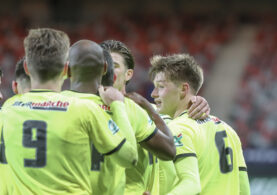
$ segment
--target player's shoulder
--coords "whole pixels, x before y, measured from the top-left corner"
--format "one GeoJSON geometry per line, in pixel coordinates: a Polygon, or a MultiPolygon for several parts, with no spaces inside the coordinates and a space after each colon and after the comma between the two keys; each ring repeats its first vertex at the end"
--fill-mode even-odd
{"type": "Polygon", "coordinates": [[[234,139],[238,139],[239,141],[239,138],[236,131],[232,128],[229,124],[215,116],[211,115],[208,117],[210,117],[212,122],[213,122],[213,125],[220,126],[218,127],[222,130],[225,130],[228,136],[229,137],[233,137],[234,139]]]}
{"type": "Polygon", "coordinates": [[[22,96],[22,94],[18,94],[16,95],[15,95],[7,99],[4,103],[2,107],[3,108],[4,108],[11,105],[17,101],[18,99],[19,101],[22,96]]]}
{"type": "Polygon", "coordinates": [[[176,133],[184,133],[192,136],[200,131],[200,129],[198,123],[194,120],[188,117],[188,115],[187,111],[184,111],[177,117],[173,119],[168,123],[170,129],[171,128],[176,133]]]}
{"type": "Polygon", "coordinates": [[[134,107],[138,106],[133,100],[127,97],[124,97],[124,104],[127,106],[134,106],[134,107]]]}
{"type": "Polygon", "coordinates": [[[170,123],[172,120],[172,119],[169,115],[161,114],[160,113],[160,117],[164,120],[166,124],[170,123]]]}
{"type": "Polygon", "coordinates": [[[82,93],[75,91],[67,90],[60,92],[60,95],[66,99],[67,99],[72,102],[78,106],[82,106],[91,105],[95,106],[97,101],[102,98],[99,97],[99,96],[87,93],[82,93]],[[92,100],[94,101],[91,101],[92,100]]]}
{"type": "Polygon", "coordinates": [[[96,99],[100,98],[99,96],[91,93],[77,92],[79,91],[69,90],[65,90],[60,93],[60,94],[70,97],[74,97],[82,99],[96,99]]]}
{"type": "Polygon", "coordinates": [[[66,101],[67,99],[71,105],[72,108],[82,110],[90,110],[97,109],[97,111],[99,107],[97,103],[93,101],[92,101],[89,99],[74,97],[66,97],[66,101]]]}
{"type": "Polygon", "coordinates": [[[186,127],[193,127],[197,126],[198,123],[197,120],[195,120],[193,119],[188,116],[188,112],[187,111],[183,111],[180,115],[172,120],[172,122],[183,126],[186,127]]]}
{"type": "Polygon", "coordinates": [[[135,102],[131,99],[126,97],[124,98],[124,102],[126,109],[127,113],[129,111],[133,111],[133,113],[139,114],[139,113],[143,114],[148,115],[146,111],[140,106],[135,102]]]}
{"type": "Polygon", "coordinates": [[[44,102],[49,103],[57,107],[66,107],[68,111],[74,111],[78,110],[78,114],[79,113],[86,110],[99,108],[98,107],[97,104],[91,101],[86,99],[82,99],[76,96],[62,93],[54,92],[56,93],[51,93],[47,94],[47,93],[42,94],[43,98],[34,96],[30,96],[30,94],[26,94],[27,97],[24,99],[28,99],[36,101],[44,102]]]}

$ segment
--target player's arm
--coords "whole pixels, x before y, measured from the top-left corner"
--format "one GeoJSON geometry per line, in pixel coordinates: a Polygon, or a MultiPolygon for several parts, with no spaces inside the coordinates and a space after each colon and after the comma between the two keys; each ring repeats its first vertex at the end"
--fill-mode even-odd
{"type": "Polygon", "coordinates": [[[123,167],[130,167],[136,165],[138,159],[137,146],[136,148],[137,145],[134,133],[131,126],[126,113],[124,103],[119,101],[114,101],[114,102],[110,104],[111,111],[113,112],[113,119],[118,126],[122,133],[126,138],[126,142],[121,148],[121,149],[111,155],[111,159],[123,167]]]}
{"type": "Polygon", "coordinates": [[[4,149],[5,151],[3,140],[2,123],[1,118],[2,120],[1,113],[1,109],[0,111],[0,174],[0,194],[3,195],[8,195],[7,188],[7,184],[6,180],[8,179],[5,174],[4,176],[5,171],[4,169],[8,168],[3,164],[7,164],[6,158],[4,149]]]}
{"type": "Polygon", "coordinates": [[[200,96],[193,96],[190,101],[190,103],[188,111],[189,117],[193,119],[205,119],[210,113],[210,107],[206,99],[200,96]]]}
{"type": "MultiPolygon", "coordinates": [[[[89,132],[90,138],[92,142],[98,151],[102,154],[108,156],[118,164],[123,167],[131,167],[136,165],[138,159],[137,148],[131,144],[126,139],[121,130],[108,114],[104,111],[97,105],[91,107],[89,104],[90,100],[85,107],[91,110],[83,114],[84,118],[88,118],[87,123],[85,127],[89,132]]],[[[122,109],[124,110],[124,106],[122,109]]]]}
{"type": "Polygon", "coordinates": [[[123,102],[119,101],[114,101],[110,104],[110,108],[113,114],[112,113],[112,118],[121,130],[128,141],[132,146],[136,146],[137,144],[135,135],[131,125],[128,118],[127,114],[125,110],[125,106],[123,102]]]}
{"type": "Polygon", "coordinates": [[[0,110],[0,164],[7,164],[7,162],[5,152],[5,147],[3,133],[3,126],[1,114],[2,114],[0,110]]]}
{"type": "Polygon", "coordinates": [[[194,128],[198,128],[187,123],[183,123],[182,121],[173,121],[168,125],[174,133],[175,137],[176,151],[176,156],[173,162],[175,167],[178,178],[178,182],[177,183],[168,194],[170,195],[172,194],[177,195],[186,194],[197,194],[201,192],[200,176],[199,175],[198,161],[196,153],[194,139],[198,136],[195,133],[194,128]]]}
{"type": "Polygon", "coordinates": [[[237,148],[239,149],[238,153],[239,171],[239,175],[240,191],[240,195],[250,195],[250,188],[249,181],[248,177],[247,168],[243,154],[243,152],[241,144],[240,139],[236,133],[234,133],[236,140],[237,148]]]}
{"type": "Polygon", "coordinates": [[[138,94],[136,93],[130,93],[126,95],[133,100],[143,108],[145,109],[152,120],[155,124],[157,128],[157,130],[152,136],[140,143],[141,146],[148,150],[159,158],[163,160],[173,160],[175,157],[176,153],[176,149],[171,131],[170,130],[165,123],[158,113],[157,113],[148,100],[147,100],[138,94]]]}
{"type": "Polygon", "coordinates": [[[180,195],[184,194],[189,195],[195,195],[201,192],[200,178],[198,170],[198,165],[197,158],[194,156],[186,156],[184,155],[183,157],[179,157],[179,159],[177,155],[177,158],[174,163],[176,171],[178,177],[178,181],[177,183],[173,188],[167,195],[180,195]]]}
{"type": "Polygon", "coordinates": [[[250,188],[249,183],[248,174],[246,170],[240,170],[239,172],[240,188],[240,195],[250,195],[250,188]]]}
{"type": "Polygon", "coordinates": [[[114,160],[120,165],[124,167],[128,167],[136,165],[138,159],[136,138],[135,137],[134,132],[128,118],[123,101],[124,101],[124,97],[119,91],[114,88],[110,87],[105,89],[102,86],[99,90],[100,95],[105,104],[110,106],[111,110],[113,113],[112,119],[115,121],[118,126],[120,130],[122,135],[126,136],[126,141],[122,147],[111,155],[111,159],[114,160]]]}

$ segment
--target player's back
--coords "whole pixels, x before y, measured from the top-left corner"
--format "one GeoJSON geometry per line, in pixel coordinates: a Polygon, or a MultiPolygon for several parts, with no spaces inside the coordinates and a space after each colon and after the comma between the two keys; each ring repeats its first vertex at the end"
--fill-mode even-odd
{"type": "MultiPolygon", "coordinates": [[[[122,167],[114,162],[109,156],[105,156],[99,153],[95,146],[92,143],[91,148],[91,159],[92,159],[91,163],[89,176],[90,178],[91,186],[95,194],[101,194],[106,195],[114,193],[115,194],[123,194],[124,190],[125,178],[125,168],[122,167]],[[105,157],[105,162],[104,160],[105,157]]],[[[87,93],[81,93],[76,91],[70,90],[66,90],[62,92],[62,94],[69,97],[75,97],[80,99],[87,100],[94,102],[109,114],[111,114],[111,111],[108,106],[105,105],[100,97],[96,95],[87,93]]]]}
{"type": "MultiPolygon", "coordinates": [[[[99,156],[92,161],[90,177],[91,178],[92,186],[97,186],[96,191],[97,194],[122,194],[124,193],[128,195],[135,194],[141,194],[148,189],[154,195],[160,194],[155,190],[158,190],[158,163],[157,158],[144,149],[139,144],[137,145],[138,153],[138,162],[135,168],[131,168],[127,169],[123,168],[117,164],[108,156],[102,157],[92,145],[92,156],[99,156]]],[[[155,126],[148,116],[146,112],[133,101],[128,98],[125,98],[125,106],[128,117],[132,127],[135,132],[135,136],[138,143],[146,140],[156,133],[155,126]]],[[[112,112],[109,106],[105,105],[100,97],[96,95],[84,93],[80,93],[68,90],[62,92],[64,95],[77,97],[83,99],[90,100],[98,104],[105,111],[112,116],[112,112]]]]}
{"type": "Polygon", "coordinates": [[[90,164],[90,131],[91,127],[86,117],[89,113],[87,107],[94,107],[97,111],[98,106],[90,103],[73,98],[66,97],[56,92],[41,90],[43,91],[36,90],[25,94],[15,96],[7,101],[3,106],[4,125],[3,129],[7,160],[10,168],[12,187],[10,194],[90,194],[92,193],[88,176],[90,164]]]}
{"type": "MultiPolygon", "coordinates": [[[[239,138],[234,130],[228,125],[214,116],[211,116],[204,120],[193,120],[188,118],[186,113],[184,116],[179,117],[179,119],[183,120],[183,124],[188,124],[186,136],[190,137],[195,150],[198,163],[201,185],[201,194],[210,194],[212,195],[217,194],[232,195],[239,194],[239,173],[240,169],[246,169],[239,138]]],[[[183,135],[179,134],[180,140],[183,135]]]]}

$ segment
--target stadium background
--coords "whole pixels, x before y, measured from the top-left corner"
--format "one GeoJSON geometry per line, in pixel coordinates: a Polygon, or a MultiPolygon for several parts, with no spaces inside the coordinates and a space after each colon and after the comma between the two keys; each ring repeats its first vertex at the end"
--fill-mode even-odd
{"type": "MultiPolygon", "coordinates": [[[[154,54],[167,54],[183,52],[188,52],[195,57],[205,70],[205,84],[200,94],[207,99],[211,107],[211,113],[219,117],[233,126],[241,138],[248,167],[252,194],[262,195],[277,194],[277,54],[277,1],[271,0],[205,0],[155,0],[149,1],[135,0],[131,1],[125,0],[114,1],[110,0],[81,0],[77,1],[65,0],[13,0],[5,1],[1,0],[0,13],[0,66],[4,73],[1,89],[5,98],[12,96],[11,82],[14,77],[15,62],[24,55],[23,44],[24,37],[30,28],[45,27],[51,27],[63,30],[69,34],[72,43],[80,39],[89,39],[98,42],[108,39],[114,39],[122,41],[131,49],[136,61],[134,76],[127,89],[137,91],[151,100],[150,93],[153,87],[147,76],[147,72],[150,65],[148,59],[154,54]]],[[[68,80],[63,87],[68,88],[68,80]]],[[[0,102],[1,106],[5,99],[0,102]]]]}

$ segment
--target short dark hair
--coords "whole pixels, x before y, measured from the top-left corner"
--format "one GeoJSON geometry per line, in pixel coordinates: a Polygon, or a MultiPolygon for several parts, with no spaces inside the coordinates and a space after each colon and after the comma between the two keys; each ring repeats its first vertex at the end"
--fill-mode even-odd
{"type": "Polygon", "coordinates": [[[24,79],[28,81],[30,81],[30,78],[26,73],[24,69],[24,63],[25,57],[22,58],[16,63],[15,76],[16,81],[18,79],[24,79]]]}
{"type": "Polygon", "coordinates": [[[152,66],[150,69],[149,73],[151,80],[153,80],[156,74],[160,72],[162,72],[165,74],[166,78],[173,82],[177,83],[180,82],[188,82],[192,89],[194,90],[194,94],[197,94],[203,83],[204,78],[203,77],[203,71],[202,69],[192,56],[191,56],[187,54],[173,54],[175,55],[163,56],[157,55],[152,57],[150,61],[150,62],[152,66]]]}
{"type": "Polygon", "coordinates": [[[3,75],[1,68],[0,69],[0,77],[2,77],[2,73],[3,75]]]}
{"type": "Polygon", "coordinates": [[[110,54],[107,50],[104,49],[103,52],[104,52],[104,56],[105,60],[107,63],[107,71],[105,75],[103,75],[102,80],[102,85],[105,86],[113,86],[114,80],[114,73],[113,60],[110,54]]]}
{"type": "Polygon", "coordinates": [[[123,43],[119,41],[115,40],[105,40],[100,44],[102,47],[110,52],[112,52],[119,53],[123,58],[125,62],[125,66],[129,69],[134,69],[134,58],[131,53],[130,49],[123,43]]]}
{"type": "Polygon", "coordinates": [[[30,73],[35,73],[36,79],[40,80],[41,82],[45,82],[49,80],[57,77],[62,71],[68,57],[68,52],[70,43],[69,38],[67,34],[61,31],[48,28],[43,28],[39,29],[30,29],[28,36],[24,40],[24,46],[27,64],[30,73]]]}

